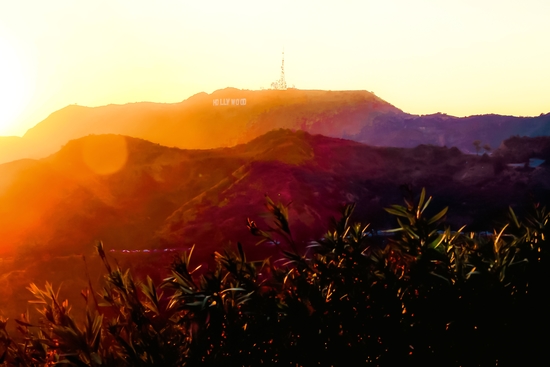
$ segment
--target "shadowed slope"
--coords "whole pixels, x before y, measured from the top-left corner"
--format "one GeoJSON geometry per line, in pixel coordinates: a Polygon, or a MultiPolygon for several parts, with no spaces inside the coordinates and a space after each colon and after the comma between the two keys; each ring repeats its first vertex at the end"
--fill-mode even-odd
{"type": "Polygon", "coordinates": [[[56,154],[38,161],[24,160],[0,166],[0,223],[0,234],[4,240],[2,252],[6,253],[32,245],[60,253],[72,253],[91,246],[94,241],[102,239],[115,248],[143,248],[163,244],[170,247],[190,246],[194,243],[215,247],[227,242],[246,239],[245,218],[263,212],[263,194],[293,203],[290,208],[296,232],[302,239],[311,238],[311,229],[319,236],[326,228],[309,228],[312,224],[337,213],[345,202],[357,202],[364,211],[356,214],[380,227],[392,226],[379,219],[383,207],[400,200],[399,185],[406,184],[427,188],[444,203],[455,204],[454,217],[448,218],[458,225],[472,223],[486,228],[485,215],[514,203],[523,201],[528,190],[534,190],[543,195],[548,195],[548,174],[546,166],[527,170],[495,169],[495,163],[488,157],[465,155],[458,150],[431,146],[420,146],[414,149],[369,147],[352,141],[310,135],[301,131],[278,130],[259,137],[246,144],[211,150],[179,150],[133,138],[111,135],[90,136],[70,142],[56,154]],[[120,139],[124,142],[125,155],[123,164],[118,171],[106,174],[90,163],[89,154],[112,154],[112,145],[120,145],[120,139]]]}

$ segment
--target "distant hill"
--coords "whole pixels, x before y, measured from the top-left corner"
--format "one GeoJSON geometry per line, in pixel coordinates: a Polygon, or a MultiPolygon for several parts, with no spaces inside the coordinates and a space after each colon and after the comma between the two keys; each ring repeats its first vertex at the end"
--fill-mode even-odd
{"type": "Polygon", "coordinates": [[[16,160],[23,158],[35,158],[37,157],[33,150],[29,145],[27,140],[20,137],[14,136],[0,136],[0,164],[16,160]]]}
{"type": "MultiPolygon", "coordinates": [[[[346,91],[338,92],[324,91],[276,90],[252,91],[227,88],[210,94],[200,93],[180,103],[169,104],[151,103],[137,103],[121,105],[111,105],[94,108],[72,105],[55,112],[27,132],[19,142],[19,155],[15,158],[41,158],[53,153],[70,140],[93,134],[114,133],[144,139],[167,146],[189,149],[204,149],[231,146],[248,141],[273,129],[283,128],[298,129],[338,137],[357,134],[365,123],[371,122],[380,114],[402,114],[401,111],[366,91],[346,91]]],[[[13,160],[15,154],[2,155],[0,140],[0,162],[13,160]]]]}
{"type": "Polygon", "coordinates": [[[352,140],[375,146],[412,147],[422,144],[442,146],[456,146],[464,152],[474,152],[473,141],[478,140],[496,149],[504,139],[514,135],[529,136],[550,135],[550,114],[533,117],[521,117],[485,115],[460,118],[439,114],[420,116],[407,114],[367,91],[268,90],[254,91],[227,88],[210,94],[200,93],[180,103],[169,104],[153,103],[137,103],[121,105],[111,105],[94,108],[72,105],[55,112],[31,129],[21,138],[0,138],[0,163],[22,158],[41,158],[53,153],[70,140],[93,134],[120,134],[143,139],[164,145],[186,149],[204,149],[233,146],[240,143],[245,143],[274,129],[284,128],[352,140]]]}
{"type": "Polygon", "coordinates": [[[457,147],[464,152],[475,153],[474,141],[479,140],[482,145],[488,144],[492,149],[499,147],[504,140],[513,136],[521,136],[536,137],[550,135],[550,113],[534,117],[521,117],[494,115],[495,114],[471,116],[460,118],[439,113],[438,114],[417,116],[408,115],[397,117],[389,116],[380,116],[375,122],[374,126],[366,126],[361,133],[353,137],[354,140],[370,144],[375,143],[379,146],[389,146],[412,147],[422,144],[429,144],[441,146],[457,147]]]}

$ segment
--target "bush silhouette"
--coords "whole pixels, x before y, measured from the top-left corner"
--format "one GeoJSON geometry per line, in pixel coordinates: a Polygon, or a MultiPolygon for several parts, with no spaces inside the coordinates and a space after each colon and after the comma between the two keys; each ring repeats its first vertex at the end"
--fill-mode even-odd
{"type": "Polygon", "coordinates": [[[369,226],[350,222],[355,205],[345,205],[341,218],[332,220],[332,229],[306,249],[300,249],[293,240],[286,206],[266,198],[266,205],[272,217],[264,227],[249,219],[248,226],[252,234],[279,247],[284,261],[249,261],[240,243],[235,251],[227,250],[214,253],[215,267],[206,271],[192,265],[192,250],[175,258],[164,281],[157,286],[149,277],[142,282],[134,280],[130,272],[111,265],[101,243],[96,247],[106,269],[103,289],[96,295],[91,288],[82,294],[88,306],[85,320],[76,321],[67,302],[61,302],[50,283],[42,289],[33,284],[28,288],[36,299],[43,318],[34,324],[26,315],[16,321],[21,336],[13,337],[6,331],[6,319],[0,322],[0,361],[9,366],[255,366],[261,365],[328,366],[368,365],[379,366],[414,365],[459,366],[546,365],[544,334],[549,325],[544,301],[547,287],[549,214],[545,207],[535,204],[522,220],[510,209],[509,222],[492,234],[467,233],[464,228],[454,231],[443,224],[447,207],[432,216],[425,214],[432,199],[423,190],[418,198],[406,191],[404,205],[394,205],[386,210],[396,218],[397,227],[382,234],[370,230],[369,226]]]}

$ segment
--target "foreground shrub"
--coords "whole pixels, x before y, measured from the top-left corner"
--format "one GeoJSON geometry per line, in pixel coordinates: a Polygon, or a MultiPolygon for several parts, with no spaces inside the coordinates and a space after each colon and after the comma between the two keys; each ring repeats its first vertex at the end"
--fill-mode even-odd
{"type": "Polygon", "coordinates": [[[442,224],[447,208],[428,218],[425,213],[431,200],[423,190],[417,201],[407,196],[404,206],[394,205],[386,210],[396,217],[398,227],[381,235],[360,224],[349,223],[355,205],[346,205],[339,220],[333,220],[332,230],[305,250],[300,250],[293,240],[285,205],[266,199],[271,218],[266,229],[249,220],[248,226],[252,234],[279,247],[285,261],[249,261],[239,243],[235,252],[229,250],[214,253],[215,267],[207,271],[192,266],[192,251],[176,257],[163,284],[155,285],[149,277],[143,282],[134,281],[130,272],[111,266],[100,243],[97,249],[107,271],[104,288],[97,294],[91,289],[82,293],[88,307],[85,321],[75,322],[67,302],[61,302],[49,283],[42,289],[33,284],[29,288],[39,305],[42,318],[36,325],[26,317],[16,321],[22,338],[15,340],[7,333],[5,319],[0,324],[1,362],[16,366],[255,366],[259,365],[326,366],[366,365],[381,366],[414,365],[460,366],[547,365],[543,336],[549,325],[544,300],[548,276],[548,211],[539,204],[521,221],[510,208],[510,222],[491,235],[453,231],[442,224]]]}

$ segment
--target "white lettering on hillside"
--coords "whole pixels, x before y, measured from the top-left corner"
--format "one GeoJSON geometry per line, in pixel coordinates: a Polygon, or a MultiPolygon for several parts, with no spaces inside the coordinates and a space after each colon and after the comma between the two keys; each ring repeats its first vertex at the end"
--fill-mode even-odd
{"type": "Polygon", "coordinates": [[[242,106],[246,105],[247,101],[246,98],[235,99],[231,98],[223,98],[219,99],[213,99],[213,106],[230,106],[228,105],[235,106],[242,106]]]}

